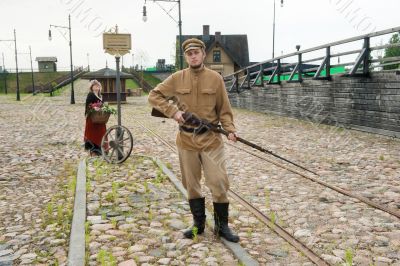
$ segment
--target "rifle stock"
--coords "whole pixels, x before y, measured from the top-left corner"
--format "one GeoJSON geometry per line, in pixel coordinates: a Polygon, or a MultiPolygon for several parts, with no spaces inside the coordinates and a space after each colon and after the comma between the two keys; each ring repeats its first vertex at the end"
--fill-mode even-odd
{"type": "Polygon", "coordinates": [[[157,109],[156,108],[152,108],[151,115],[151,116],[163,118],[170,118],[168,117],[163,113],[157,109]]]}

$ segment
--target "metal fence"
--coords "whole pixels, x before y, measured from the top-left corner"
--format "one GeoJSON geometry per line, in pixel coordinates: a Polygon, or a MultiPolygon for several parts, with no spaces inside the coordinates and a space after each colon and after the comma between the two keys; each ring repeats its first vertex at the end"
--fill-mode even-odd
{"type": "Polygon", "coordinates": [[[400,64],[400,56],[373,59],[371,55],[371,51],[381,51],[387,48],[394,47],[400,47],[400,43],[371,46],[371,39],[389,34],[397,33],[400,31],[400,27],[396,27],[387,30],[379,31],[342,40],[280,56],[248,66],[224,77],[225,83],[229,92],[239,92],[244,89],[249,89],[253,86],[265,86],[271,84],[280,84],[282,80],[287,80],[287,82],[301,82],[305,79],[309,78],[314,79],[330,79],[332,75],[339,73],[350,76],[357,76],[361,75],[366,76],[372,71],[379,70],[388,65],[396,65],[400,64]],[[350,58],[354,56],[350,61],[334,64],[332,64],[332,58],[350,58]],[[348,49],[348,46],[361,45],[361,49],[348,49]],[[341,46],[340,52],[333,52],[333,50],[338,50],[341,46]]]}

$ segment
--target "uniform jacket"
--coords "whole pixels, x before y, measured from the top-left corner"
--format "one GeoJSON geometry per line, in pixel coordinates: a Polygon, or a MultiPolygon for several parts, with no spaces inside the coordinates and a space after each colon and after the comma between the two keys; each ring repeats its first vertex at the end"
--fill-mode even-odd
{"type": "MultiPolygon", "coordinates": [[[[200,118],[215,124],[221,123],[222,127],[229,132],[236,132],[233,120],[233,113],[225,87],[223,79],[218,73],[205,67],[196,70],[189,68],[179,71],[173,74],[151,91],[150,91],[148,100],[151,105],[169,117],[172,118],[178,110],[191,112],[200,118]],[[174,102],[169,99],[173,98],[174,102]]],[[[210,131],[204,134],[198,135],[191,133],[180,131],[177,136],[177,145],[183,149],[198,151],[203,150],[207,151],[215,149],[222,144],[222,140],[221,135],[210,131]]]]}

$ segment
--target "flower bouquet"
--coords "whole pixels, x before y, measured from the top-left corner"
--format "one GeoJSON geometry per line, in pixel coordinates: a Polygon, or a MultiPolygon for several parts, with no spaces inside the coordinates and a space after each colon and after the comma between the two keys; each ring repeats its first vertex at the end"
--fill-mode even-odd
{"type": "Polygon", "coordinates": [[[109,106],[108,103],[103,103],[99,101],[100,102],[90,104],[89,106],[89,110],[88,114],[92,122],[98,124],[106,124],[108,121],[111,114],[116,114],[117,112],[114,108],[109,106]]]}

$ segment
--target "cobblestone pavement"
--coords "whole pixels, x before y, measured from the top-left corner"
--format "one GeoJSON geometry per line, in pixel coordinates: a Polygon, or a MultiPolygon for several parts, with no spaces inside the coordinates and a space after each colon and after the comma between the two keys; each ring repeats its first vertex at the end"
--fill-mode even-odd
{"type": "MultiPolygon", "coordinates": [[[[242,195],[328,261],[333,264],[340,264],[351,258],[356,265],[400,265],[400,223],[397,218],[307,180],[297,175],[277,167],[227,145],[231,183],[231,188],[242,195]]],[[[269,149],[282,156],[318,172],[324,181],[361,194],[379,203],[397,210],[400,208],[400,177],[398,169],[400,168],[400,141],[386,137],[310,123],[276,116],[259,114],[243,110],[235,110],[236,119],[241,136],[269,149]]],[[[242,238],[241,242],[250,252],[271,261],[269,245],[257,245],[259,239],[263,239],[264,233],[254,239],[247,226],[249,217],[237,205],[235,209],[232,221],[242,238]]],[[[135,105],[137,110],[123,120],[135,131],[135,118],[167,138],[173,145],[177,126],[173,121],[147,117],[149,109],[144,112],[140,109],[141,100],[136,100],[135,105]]],[[[155,139],[158,150],[148,146],[145,153],[156,154],[173,165],[178,170],[176,155],[172,155],[155,139]]],[[[257,224],[262,232],[268,231],[265,226],[257,224]]]]}
{"type": "MultiPolygon", "coordinates": [[[[133,154],[124,164],[116,166],[105,164],[98,160],[91,161],[89,169],[90,175],[90,192],[88,196],[88,222],[89,254],[87,254],[89,265],[96,265],[101,261],[149,265],[238,265],[237,261],[226,247],[216,239],[210,229],[206,228],[206,233],[195,240],[184,239],[181,231],[189,227],[193,223],[187,201],[160,172],[149,159],[139,157],[143,154],[157,156],[167,162],[175,173],[177,173],[177,156],[151,136],[139,126],[130,126],[135,140],[133,154]]],[[[260,222],[239,206],[234,206],[231,210],[232,218],[232,228],[237,229],[250,254],[263,265],[311,265],[307,259],[264,226],[260,226],[260,222]]],[[[123,106],[125,114],[124,125],[133,125],[128,123],[129,117],[137,117],[140,113],[147,115],[147,107],[143,105],[143,97],[139,104],[127,105],[123,106]]],[[[208,200],[209,206],[212,201],[208,200]]]]}
{"type": "MultiPolygon", "coordinates": [[[[57,260],[61,265],[65,264],[68,241],[71,195],[74,185],[73,178],[79,158],[86,156],[81,146],[84,122],[83,110],[87,81],[78,81],[76,85],[76,105],[69,105],[69,89],[56,97],[26,96],[17,104],[12,96],[0,96],[0,129],[1,135],[0,162],[4,167],[0,169],[0,265],[23,264],[52,264],[57,260]],[[59,209],[62,205],[69,206],[66,210],[59,209]]],[[[128,99],[129,103],[122,106],[122,123],[132,131],[135,143],[133,153],[126,163],[119,166],[107,165],[96,159],[89,159],[89,167],[88,222],[89,264],[115,260],[125,265],[145,264],[237,264],[234,257],[212,234],[209,228],[195,241],[182,239],[180,230],[190,225],[191,221],[187,203],[149,160],[138,156],[140,154],[157,156],[170,165],[174,173],[179,177],[178,156],[138,125],[136,119],[164,135],[172,145],[177,128],[173,121],[150,117],[145,97],[128,99]]],[[[356,265],[400,265],[400,223],[398,219],[293,174],[226,145],[232,189],[238,192],[332,264],[339,264],[352,259],[356,265]]],[[[237,123],[241,136],[320,173],[324,181],[359,193],[380,203],[395,209],[400,208],[400,154],[400,141],[380,136],[316,125],[297,120],[239,110],[235,110],[237,123]]],[[[241,235],[241,243],[262,265],[312,265],[307,259],[273,233],[239,205],[232,203],[230,224],[241,235]]],[[[116,118],[112,117],[108,126],[116,124],[116,118]]],[[[211,198],[205,188],[210,211],[211,198]]]]}
{"type": "MultiPolygon", "coordinates": [[[[73,192],[78,158],[85,156],[80,146],[82,142],[83,118],[83,104],[69,105],[69,89],[59,95],[51,98],[45,95],[22,95],[20,103],[15,101],[15,95],[0,95],[0,102],[0,207],[0,265],[38,264],[42,263],[48,265],[55,264],[57,260],[62,266],[66,260],[69,235],[70,220],[72,216],[73,192]]],[[[77,98],[82,102],[83,92],[77,92],[77,98]]]]}

